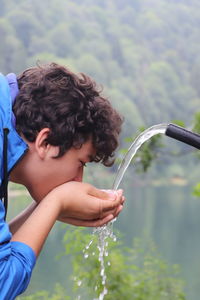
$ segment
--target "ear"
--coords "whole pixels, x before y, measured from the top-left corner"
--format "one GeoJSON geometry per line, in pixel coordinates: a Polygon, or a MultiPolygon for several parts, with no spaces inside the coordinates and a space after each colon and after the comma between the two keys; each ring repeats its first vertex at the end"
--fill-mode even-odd
{"type": "Polygon", "coordinates": [[[50,157],[52,158],[54,155],[54,157],[58,155],[59,149],[59,147],[58,146],[54,146],[50,145],[47,141],[48,136],[50,132],[50,129],[48,128],[43,128],[38,134],[35,141],[35,148],[40,158],[43,160],[50,157]]]}

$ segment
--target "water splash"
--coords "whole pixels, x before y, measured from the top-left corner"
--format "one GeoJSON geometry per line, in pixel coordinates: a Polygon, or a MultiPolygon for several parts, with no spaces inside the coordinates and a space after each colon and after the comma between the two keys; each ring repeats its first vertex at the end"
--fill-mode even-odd
{"type": "MultiPolygon", "coordinates": [[[[158,134],[165,134],[168,124],[159,124],[151,127],[146,130],[139,135],[130,146],[119,167],[112,187],[113,190],[117,190],[130,163],[138,150],[142,145],[142,144],[148,140],[152,137],[158,134]]],[[[116,237],[113,232],[113,224],[116,219],[114,219],[106,225],[94,229],[93,234],[98,234],[98,245],[99,253],[100,269],[101,267],[100,273],[102,280],[103,290],[100,294],[98,299],[93,300],[103,300],[105,295],[107,294],[105,269],[104,257],[108,255],[107,247],[108,243],[106,240],[109,238],[113,239],[113,241],[116,241],[116,237]]]]}

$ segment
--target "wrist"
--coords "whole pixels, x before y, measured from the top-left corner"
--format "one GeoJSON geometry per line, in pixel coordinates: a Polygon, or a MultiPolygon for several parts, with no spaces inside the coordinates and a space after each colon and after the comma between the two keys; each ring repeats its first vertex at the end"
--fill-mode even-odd
{"type": "Polygon", "coordinates": [[[50,203],[54,208],[56,212],[58,217],[64,212],[70,210],[70,206],[69,204],[70,199],[69,195],[73,194],[74,192],[74,190],[70,190],[70,186],[69,183],[65,183],[64,185],[59,186],[55,188],[50,192],[46,196],[42,201],[44,201],[44,200],[50,203]]]}
{"type": "Polygon", "coordinates": [[[44,197],[44,198],[38,205],[38,206],[43,205],[44,207],[44,209],[48,209],[49,212],[56,217],[56,220],[60,214],[62,210],[62,204],[55,192],[53,191],[44,197]]]}

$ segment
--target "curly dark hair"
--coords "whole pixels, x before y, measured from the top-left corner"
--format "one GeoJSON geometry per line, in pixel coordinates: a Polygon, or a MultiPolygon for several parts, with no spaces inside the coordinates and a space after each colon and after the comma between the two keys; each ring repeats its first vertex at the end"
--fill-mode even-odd
{"type": "Polygon", "coordinates": [[[48,143],[55,146],[59,146],[59,153],[57,157],[61,157],[70,147],[80,148],[91,136],[93,145],[96,151],[95,162],[102,162],[105,166],[109,166],[113,163],[114,152],[118,145],[118,137],[121,130],[122,118],[111,105],[109,101],[100,95],[101,91],[98,91],[96,83],[89,77],[83,73],[75,74],[68,69],[55,63],[40,65],[26,70],[18,76],[19,93],[16,99],[13,109],[16,119],[16,129],[18,133],[23,135],[29,142],[34,142],[39,131],[44,128],[49,128],[50,132],[47,139],[48,143]]]}

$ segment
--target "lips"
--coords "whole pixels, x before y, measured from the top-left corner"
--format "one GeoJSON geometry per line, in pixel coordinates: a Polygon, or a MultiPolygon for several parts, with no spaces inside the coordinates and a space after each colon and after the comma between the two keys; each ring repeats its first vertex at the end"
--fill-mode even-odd
{"type": "Polygon", "coordinates": [[[82,180],[78,177],[76,177],[71,180],[70,181],[82,182],[82,180]]]}

